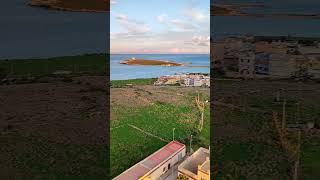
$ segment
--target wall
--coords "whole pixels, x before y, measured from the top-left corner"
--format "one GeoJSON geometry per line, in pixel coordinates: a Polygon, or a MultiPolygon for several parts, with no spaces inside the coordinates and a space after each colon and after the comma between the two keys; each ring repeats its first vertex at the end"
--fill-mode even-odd
{"type": "Polygon", "coordinates": [[[157,167],[156,167],[155,171],[154,171],[145,178],[142,179],[145,180],[153,180],[158,178],[162,175],[168,171],[168,165],[170,162],[170,170],[172,170],[172,168],[177,162],[178,164],[179,158],[179,154],[182,154],[182,158],[184,158],[186,154],[186,150],[184,147],[184,149],[172,157],[164,163],[160,165],[157,167]],[[167,170],[163,171],[164,167],[167,170]]]}

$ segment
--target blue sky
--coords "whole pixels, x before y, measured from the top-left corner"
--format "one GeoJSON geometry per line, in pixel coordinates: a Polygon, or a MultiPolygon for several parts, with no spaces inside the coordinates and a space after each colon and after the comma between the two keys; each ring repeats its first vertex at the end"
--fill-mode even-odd
{"type": "Polygon", "coordinates": [[[205,54],[209,53],[210,15],[210,11],[209,0],[161,0],[157,1],[153,0],[112,0],[111,3],[110,29],[111,53],[195,53],[205,54]]]}

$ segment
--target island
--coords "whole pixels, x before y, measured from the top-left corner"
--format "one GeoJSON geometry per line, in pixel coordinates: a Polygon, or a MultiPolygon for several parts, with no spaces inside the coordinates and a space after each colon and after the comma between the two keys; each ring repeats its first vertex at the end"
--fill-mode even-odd
{"type": "Polygon", "coordinates": [[[124,60],[119,62],[120,64],[131,65],[139,65],[156,66],[184,66],[185,64],[173,62],[165,60],[152,60],[140,59],[132,58],[130,59],[124,60]]]}
{"type": "Polygon", "coordinates": [[[269,8],[265,5],[260,3],[255,3],[257,4],[215,4],[211,5],[210,12],[211,16],[246,16],[264,18],[291,18],[298,19],[296,18],[315,19],[320,19],[320,14],[308,14],[288,13],[290,12],[282,13],[250,13],[245,10],[245,9],[252,8],[269,8]]]}
{"type": "Polygon", "coordinates": [[[31,6],[43,7],[48,9],[57,10],[67,11],[82,12],[109,12],[110,10],[110,0],[30,0],[26,3],[31,6]]]}

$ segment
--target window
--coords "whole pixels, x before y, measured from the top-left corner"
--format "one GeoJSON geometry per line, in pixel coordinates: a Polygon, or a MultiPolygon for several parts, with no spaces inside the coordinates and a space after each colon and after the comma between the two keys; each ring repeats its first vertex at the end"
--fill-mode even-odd
{"type": "Polygon", "coordinates": [[[166,170],[165,166],[163,169],[163,172],[167,171],[166,170]]]}
{"type": "Polygon", "coordinates": [[[171,165],[171,164],[169,162],[168,167],[169,170],[171,165]]]}

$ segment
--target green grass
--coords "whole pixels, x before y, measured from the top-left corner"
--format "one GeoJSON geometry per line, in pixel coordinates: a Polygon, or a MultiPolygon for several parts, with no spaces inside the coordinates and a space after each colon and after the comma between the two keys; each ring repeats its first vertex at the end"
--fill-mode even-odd
{"type": "Polygon", "coordinates": [[[259,179],[263,178],[270,179],[277,177],[284,179],[289,178],[286,173],[289,166],[286,155],[277,144],[275,133],[272,129],[272,123],[270,123],[271,117],[270,115],[263,115],[259,112],[249,111],[244,112],[239,110],[233,110],[225,107],[221,108],[222,112],[219,115],[219,120],[222,121],[218,124],[220,129],[225,129],[226,133],[221,136],[212,148],[213,150],[212,160],[217,163],[215,165],[215,171],[214,173],[217,179],[226,179],[227,174],[237,179],[255,178],[259,179]]]}
{"type": "Polygon", "coordinates": [[[318,137],[307,137],[309,138],[305,138],[302,146],[301,159],[301,163],[300,163],[302,174],[302,179],[309,180],[314,180],[319,179],[320,175],[320,170],[319,172],[320,166],[320,150],[319,152],[320,146],[320,138],[318,137]]]}
{"type": "MultiPolygon", "coordinates": [[[[111,119],[111,135],[110,139],[111,143],[111,176],[114,177],[162,147],[167,143],[145,134],[127,125],[130,124],[169,141],[172,141],[172,129],[175,128],[175,140],[186,144],[188,149],[190,135],[193,135],[193,149],[195,150],[200,146],[208,148],[210,141],[210,114],[208,106],[205,112],[205,121],[204,128],[201,133],[198,133],[197,127],[199,118],[199,115],[193,103],[187,103],[184,105],[176,105],[168,103],[157,102],[152,105],[136,108],[129,109],[128,111],[122,111],[121,115],[118,112],[116,119],[111,119]]],[[[118,107],[112,109],[117,112],[118,107]]]]}
{"type": "Polygon", "coordinates": [[[122,80],[112,80],[111,82],[111,86],[112,88],[123,87],[127,86],[128,84],[137,85],[153,85],[153,83],[158,79],[154,78],[146,78],[144,79],[138,79],[122,80]]]}
{"type": "MultiPolygon", "coordinates": [[[[303,102],[300,102],[299,109],[300,109],[300,113],[298,115],[298,107],[297,102],[299,102],[295,99],[287,99],[286,104],[286,114],[287,122],[290,123],[296,123],[296,121],[299,121],[299,123],[305,123],[310,121],[314,121],[315,122],[319,121],[320,115],[320,106],[316,105],[307,104],[303,102]]],[[[262,97],[258,97],[260,98],[250,98],[248,104],[249,102],[250,107],[258,108],[269,112],[275,111],[281,114],[283,110],[283,103],[281,102],[275,102],[274,99],[270,98],[262,97]]]]}
{"type": "MultiPolygon", "coordinates": [[[[288,156],[280,147],[275,133],[276,131],[272,125],[271,111],[282,113],[282,103],[275,103],[273,97],[249,97],[248,102],[250,107],[266,111],[269,114],[263,114],[249,110],[245,112],[234,110],[225,110],[219,119],[225,121],[226,124],[231,124],[236,126],[237,130],[242,130],[245,132],[258,132],[260,135],[256,137],[241,137],[235,136],[224,139],[214,148],[213,161],[218,162],[216,176],[221,177],[230,174],[238,179],[249,177],[244,169],[250,169],[258,177],[262,177],[266,178],[272,174],[271,178],[277,176],[282,179],[291,179],[291,170],[293,163],[289,161],[288,156]],[[265,157],[264,154],[270,154],[274,158],[265,157]],[[260,143],[266,141],[265,145],[260,143]]],[[[318,135],[311,136],[305,134],[302,138],[303,145],[301,151],[300,174],[300,179],[317,179],[320,175],[317,169],[320,169],[320,154],[318,150],[320,147],[320,139],[318,135]]],[[[320,110],[319,105],[311,104],[302,101],[300,107],[300,114],[299,123],[305,123],[310,121],[319,122],[320,110]]],[[[296,99],[287,99],[286,110],[287,123],[296,123],[297,110],[296,99]]]]}
{"type": "Polygon", "coordinates": [[[54,142],[42,137],[31,136],[25,137],[16,136],[6,139],[0,138],[0,147],[2,143],[7,144],[15,144],[11,146],[9,145],[4,147],[6,150],[15,154],[14,158],[12,161],[15,165],[17,169],[29,172],[21,179],[39,179],[60,180],[93,179],[91,180],[106,179],[108,176],[108,170],[109,166],[108,159],[108,150],[106,145],[85,145],[54,142]]]}
{"type": "Polygon", "coordinates": [[[284,153],[281,150],[274,146],[266,144],[254,142],[231,142],[223,144],[218,148],[214,147],[213,156],[215,169],[220,169],[215,175],[216,179],[226,179],[226,176],[230,175],[235,179],[242,179],[253,178],[253,172],[257,179],[272,179],[275,177],[282,179],[289,179],[289,176],[284,173],[291,167],[287,165],[286,156],[280,156],[284,153]],[[279,156],[278,158],[271,158],[270,154],[273,155],[275,154],[279,156]],[[252,174],[249,177],[248,174],[252,174]]]}
{"type": "Polygon", "coordinates": [[[47,75],[59,70],[70,71],[73,73],[84,73],[105,74],[108,72],[107,65],[108,60],[106,54],[88,54],[84,55],[70,56],[50,58],[38,59],[20,59],[4,60],[0,60],[0,73],[9,76],[36,76],[47,75]]]}
{"type": "Polygon", "coordinates": [[[110,151],[111,151],[110,158],[110,167],[111,177],[114,177],[127,169],[138,162],[145,158],[146,156],[151,154],[164,145],[165,143],[156,138],[150,137],[145,134],[134,129],[128,126],[122,126],[111,131],[110,144],[111,144],[110,151]]]}

